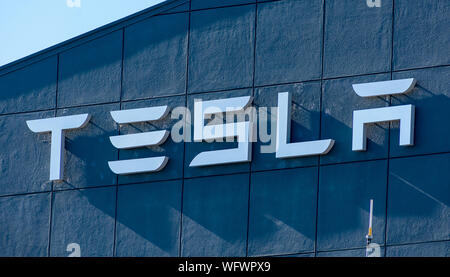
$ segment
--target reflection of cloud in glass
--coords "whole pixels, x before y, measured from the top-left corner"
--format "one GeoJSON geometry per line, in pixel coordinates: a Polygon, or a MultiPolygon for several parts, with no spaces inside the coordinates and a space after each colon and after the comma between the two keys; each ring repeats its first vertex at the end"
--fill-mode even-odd
{"type": "Polygon", "coordinates": [[[81,0],[67,0],[66,3],[67,7],[72,8],[77,7],[75,8],[80,8],[81,6],[81,0]]]}
{"type": "Polygon", "coordinates": [[[367,6],[371,8],[374,7],[381,7],[381,0],[367,0],[367,6]]]}

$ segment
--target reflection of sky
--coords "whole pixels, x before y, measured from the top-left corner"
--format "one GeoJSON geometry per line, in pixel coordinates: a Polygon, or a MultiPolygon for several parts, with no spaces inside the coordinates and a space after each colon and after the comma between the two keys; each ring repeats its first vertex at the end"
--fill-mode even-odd
{"type": "Polygon", "coordinates": [[[39,0],[0,0],[0,66],[16,60],[91,30],[129,15],[159,3],[164,0],[134,0],[130,1],[118,0],[47,0],[43,1],[39,0]]]}

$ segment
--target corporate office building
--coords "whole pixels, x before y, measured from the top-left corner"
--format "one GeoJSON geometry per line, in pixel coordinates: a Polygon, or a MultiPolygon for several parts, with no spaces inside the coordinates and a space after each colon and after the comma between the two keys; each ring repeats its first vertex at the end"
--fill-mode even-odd
{"type": "MultiPolygon", "coordinates": [[[[0,68],[0,256],[365,256],[370,215],[370,200],[373,200],[372,241],[377,256],[450,256],[450,4],[449,0],[278,0],[180,0],[165,2],[0,68]],[[198,103],[220,105],[230,103],[256,108],[257,117],[246,115],[242,122],[255,123],[256,141],[212,142],[201,135],[195,139],[197,127],[207,129],[206,113],[198,103]],[[269,150],[277,137],[275,150],[269,150]],[[178,132],[185,137],[177,140],[178,132]]],[[[243,126],[247,138],[250,124],[238,125],[240,118],[236,116],[230,126],[243,126]]],[[[219,119],[220,110],[212,119],[219,119]]]]}

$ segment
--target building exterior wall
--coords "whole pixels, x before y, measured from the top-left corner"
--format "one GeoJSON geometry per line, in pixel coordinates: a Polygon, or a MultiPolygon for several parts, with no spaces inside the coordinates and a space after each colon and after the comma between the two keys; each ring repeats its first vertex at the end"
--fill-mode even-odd
{"type": "Polygon", "coordinates": [[[69,256],[68,245],[76,242],[85,256],[364,256],[370,199],[374,199],[374,242],[380,245],[382,256],[450,256],[450,250],[450,32],[450,2],[445,0],[381,0],[381,7],[369,7],[366,0],[282,0],[278,1],[232,0],[193,0],[168,2],[7,66],[0,68],[0,256],[69,256]],[[170,139],[159,147],[119,151],[110,144],[109,136],[170,128],[180,120],[169,117],[154,124],[117,125],[111,118],[109,111],[165,105],[193,107],[194,98],[206,100],[250,95],[255,107],[276,106],[277,92],[290,91],[293,97],[291,142],[333,138],[336,143],[328,155],[276,160],[275,154],[260,153],[261,141],[253,143],[252,163],[193,168],[188,165],[199,152],[222,148],[220,143],[174,142],[170,139]],[[415,146],[399,146],[398,123],[377,124],[368,129],[367,152],[352,152],[352,114],[354,110],[411,104],[416,106],[415,146]],[[50,135],[30,132],[25,120],[76,114],[91,113],[90,123],[84,128],[66,133],[65,169],[64,182],[49,182],[50,135]],[[365,98],[356,96],[351,84],[416,77],[417,86],[408,95],[365,98]],[[108,167],[107,161],[156,156],[162,153],[170,158],[166,168],[158,173],[117,176],[108,167]]]}

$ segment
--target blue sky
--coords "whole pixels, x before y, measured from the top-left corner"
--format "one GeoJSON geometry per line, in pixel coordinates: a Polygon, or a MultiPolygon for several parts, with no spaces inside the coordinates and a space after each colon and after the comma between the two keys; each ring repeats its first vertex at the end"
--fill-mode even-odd
{"type": "Polygon", "coordinates": [[[164,1],[160,0],[0,0],[0,66],[14,61],[66,40],[154,5],[164,1]],[[78,8],[78,1],[80,4],[78,8]]]}

